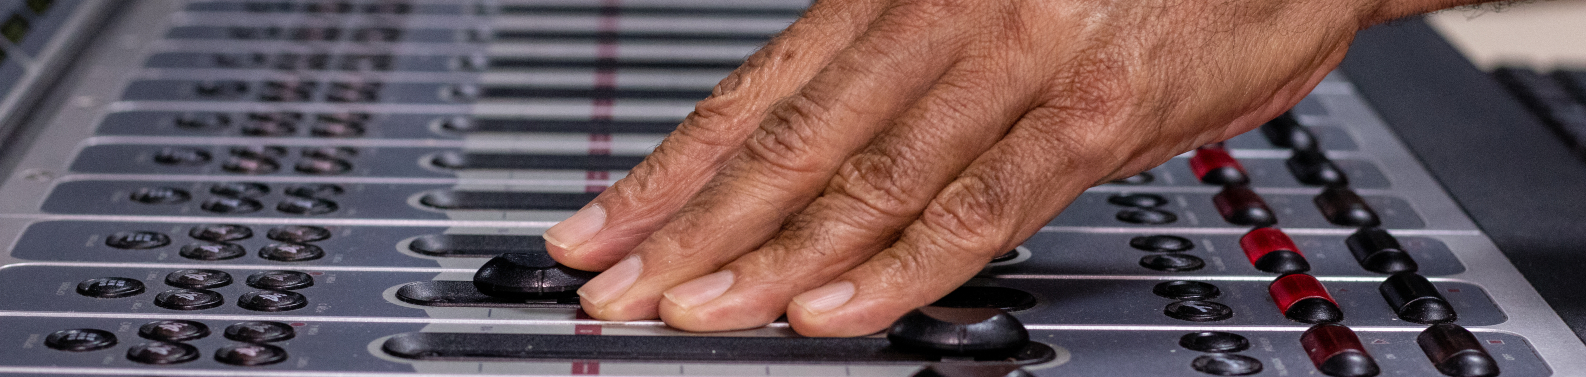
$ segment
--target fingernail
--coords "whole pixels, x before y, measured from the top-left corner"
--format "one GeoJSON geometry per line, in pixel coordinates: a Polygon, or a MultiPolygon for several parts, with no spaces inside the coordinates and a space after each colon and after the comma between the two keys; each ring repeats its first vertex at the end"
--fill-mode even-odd
{"type": "Polygon", "coordinates": [[[665,298],[685,309],[691,308],[715,299],[721,296],[730,288],[734,281],[734,274],[730,271],[719,271],[687,282],[674,287],[663,294],[665,298]]]}
{"type": "Polygon", "coordinates": [[[855,284],[846,281],[829,284],[809,291],[792,298],[794,303],[815,314],[823,313],[834,309],[848,302],[855,295],[855,284]]]}
{"type": "Polygon", "coordinates": [[[587,241],[603,228],[606,218],[606,212],[600,205],[596,204],[579,211],[567,219],[547,229],[543,236],[546,242],[569,251],[587,241]]]}
{"type": "Polygon", "coordinates": [[[598,306],[618,297],[632,286],[642,271],[642,263],[637,255],[626,258],[589,281],[577,291],[579,296],[598,306]]]}

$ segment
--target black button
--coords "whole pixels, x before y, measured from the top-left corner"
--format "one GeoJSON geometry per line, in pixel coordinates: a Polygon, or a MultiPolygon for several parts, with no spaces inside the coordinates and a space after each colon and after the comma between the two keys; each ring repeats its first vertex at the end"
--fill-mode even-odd
{"type": "Polygon", "coordinates": [[[125,249],[151,249],[165,246],[170,243],[170,238],[166,235],[161,233],[148,231],[131,231],[129,232],[117,232],[106,238],[106,245],[114,248],[125,249]]]}
{"type": "Polygon", "coordinates": [[[1485,349],[1472,333],[1460,326],[1452,324],[1437,324],[1430,327],[1417,336],[1417,343],[1434,364],[1439,372],[1449,376],[1472,377],[1485,377],[1498,376],[1500,372],[1497,363],[1485,349]]]}
{"type": "Polygon", "coordinates": [[[1260,129],[1262,133],[1273,146],[1298,150],[1314,150],[1318,148],[1317,138],[1304,126],[1299,123],[1292,114],[1286,113],[1281,116],[1263,125],[1260,129]]]}
{"type": "Polygon", "coordinates": [[[1208,301],[1178,301],[1168,304],[1164,309],[1164,313],[1170,317],[1181,320],[1196,322],[1203,322],[1218,321],[1228,319],[1232,317],[1233,313],[1232,309],[1225,305],[1219,303],[1208,301]]]}
{"type": "Polygon", "coordinates": [[[1348,188],[1329,187],[1312,200],[1328,221],[1336,225],[1360,227],[1372,227],[1381,224],[1378,216],[1362,198],[1348,188]]]}
{"type": "Polygon", "coordinates": [[[1287,167],[1296,179],[1304,184],[1320,186],[1347,186],[1348,182],[1346,174],[1320,151],[1314,150],[1301,150],[1295,152],[1286,162],[1287,167]]]}
{"type": "Polygon", "coordinates": [[[1274,212],[1270,209],[1262,198],[1247,186],[1239,185],[1235,186],[1227,186],[1213,197],[1213,202],[1219,213],[1224,220],[1232,224],[1262,227],[1274,225],[1277,221],[1274,212]]]}
{"type": "Polygon", "coordinates": [[[1171,299],[1182,300],[1205,300],[1214,299],[1220,296],[1220,289],[1216,286],[1209,283],[1194,281],[1169,281],[1156,284],[1151,291],[1158,296],[1171,299]]]}
{"type": "Polygon", "coordinates": [[[990,308],[947,308],[926,306],[914,310],[904,315],[887,329],[887,339],[895,347],[938,354],[961,355],[993,355],[1010,354],[1024,348],[1029,343],[1029,335],[1023,324],[1003,310],[990,308]]]}
{"type": "Polygon", "coordinates": [[[262,183],[244,182],[230,182],[212,185],[209,190],[212,194],[234,198],[254,198],[267,194],[271,191],[268,186],[262,183]]]}
{"type": "Polygon", "coordinates": [[[251,237],[252,233],[251,229],[242,225],[228,224],[204,224],[193,227],[188,234],[191,238],[207,241],[218,242],[222,242],[246,239],[251,237]]]}
{"type": "Polygon", "coordinates": [[[234,324],[227,327],[224,331],[224,338],[238,341],[254,343],[264,343],[288,340],[295,336],[295,331],[291,326],[284,323],[269,321],[248,321],[234,324]]]}
{"type": "Polygon", "coordinates": [[[1168,203],[1168,199],[1160,195],[1147,193],[1134,193],[1132,194],[1116,194],[1109,197],[1108,202],[1115,205],[1130,207],[1145,208],[1151,208],[1161,206],[1168,203]]]}
{"type": "Polygon", "coordinates": [[[995,257],[987,263],[997,263],[1009,261],[1013,260],[1017,258],[1019,254],[1017,249],[1015,249],[1002,254],[995,257]]]}
{"type": "Polygon", "coordinates": [[[1190,333],[1181,337],[1179,343],[1184,348],[1196,351],[1212,353],[1223,352],[1238,352],[1248,349],[1250,345],[1246,338],[1237,334],[1218,331],[1208,331],[1204,332],[1190,333]]]}
{"type": "Polygon", "coordinates": [[[307,244],[278,243],[265,246],[260,249],[258,255],[262,258],[271,260],[288,262],[305,261],[318,259],[324,257],[324,251],[320,247],[307,244]]]}
{"type": "Polygon", "coordinates": [[[184,165],[188,166],[197,165],[202,165],[209,162],[212,158],[211,154],[208,151],[196,148],[180,147],[169,147],[162,149],[154,155],[153,160],[157,163],[165,165],[184,165]]]}
{"type": "Polygon", "coordinates": [[[177,204],[185,202],[191,199],[191,194],[184,190],[176,188],[166,187],[154,187],[150,188],[141,188],[135,191],[130,195],[130,199],[136,202],[147,204],[177,204]]]}
{"type": "Polygon", "coordinates": [[[1130,239],[1129,244],[1132,247],[1143,251],[1160,252],[1180,252],[1193,249],[1194,245],[1191,241],[1183,237],[1168,235],[1151,235],[1149,236],[1137,236],[1130,239]]]}
{"type": "Polygon", "coordinates": [[[1201,258],[1192,255],[1172,253],[1165,254],[1153,254],[1142,257],[1139,263],[1142,266],[1154,270],[1168,272],[1181,272],[1198,270],[1204,267],[1205,263],[1201,258]]]}
{"type": "Polygon", "coordinates": [[[302,308],[306,306],[308,302],[305,296],[296,292],[268,290],[248,292],[240,296],[237,305],[248,310],[272,312],[288,311],[302,308]]]}
{"type": "Polygon", "coordinates": [[[1119,211],[1115,216],[1117,220],[1129,223],[1138,224],[1165,224],[1174,222],[1178,219],[1176,215],[1170,212],[1156,209],[1144,208],[1127,208],[1119,211]]]}
{"type": "Polygon", "coordinates": [[[265,137],[271,137],[290,136],[296,133],[297,127],[296,123],[288,121],[274,120],[252,120],[244,123],[240,130],[243,135],[265,137]]]}
{"type": "Polygon", "coordinates": [[[199,310],[217,307],[223,304],[224,300],[222,295],[213,291],[198,289],[173,289],[161,293],[155,297],[155,304],[161,307],[174,310],[199,310]]]}
{"type": "Polygon", "coordinates": [[[598,273],[569,268],[561,265],[544,253],[505,253],[490,260],[479,269],[474,276],[473,283],[480,292],[491,296],[520,298],[570,295],[598,273]]]}
{"type": "Polygon", "coordinates": [[[228,127],[231,123],[231,118],[228,114],[212,113],[202,113],[194,114],[191,113],[178,116],[173,120],[173,124],[177,127],[190,130],[208,131],[222,129],[228,127]]]}
{"type": "Polygon", "coordinates": [[[145,284],[136,279],[121,277],[104,277],[85,280],[77,285],[76,291],[81,295],[98,298],[117,298],[133,296],[143,293],[145,289],[145,284]]]}
{"type": "Polygon", "coordinates": [[[293,197],[282,200],[276,207],[279,212],[291,214],[304,215],[320,215],[336,211],[339,207],[335,202],[323,199],[293,197]]]}
{"type": "Polygon", "coordinates": [[[138,336],[152,340],[177,342],[203,338],[210,334],[209,328],[202,323],[186,320],[162,320],[147,323],[141,326],[138,331],[138,336]]]}
{"type": "Polygon", "coordinates": [[[273,228],[268,231],[266,236],[270,239],[284,242],[303,243],[316,242],[330,238],[332,234],[328,229],[316,226],[282,226],[273,228]]]}
{"type": "Polygon", "coordinates": [[[138,363],[159,365],[185,363],[199,358],[199,353],[196,347],[183,343],[155,341],[136,345],[128,349],[127,354],[128,359],[138,363]]]}
{"type": "Polygon", "coordinates": [[[313,175],[333,175],[340,174],[352,169],[352,164],[344,160],[337,159],[317,158],[306,158],[296,163],[294,169],[298,172],[313,175]]]}
{"type": "Polygon", "coordinates": [[[273,345],[263,344],[235,344],[218,349],[215,354],[215,359],[222,363],[241,366],[253,366],[273,364],[278,363],[287,359],[287,353],[281,348],[273,345]]]}
{"type": "Polygon", "coordinates": [[[287,195],[304,198],[321,198],[338,195],[342,194],[345,190],[339,184],[307,184],[297,185],[289,187],[282,192],[287,195]]]}
{"type": "Polygon", "coordinates": [[[1247,356],[1232,354],[1224,354],[1218,353],[1199,356],[1191,362],[1192,368],[1203,373],[1221,376],[1239,376],[1256,374],[1261,372],[1263,368],[1259,360],[1247,356]]]}
{"type": "Polygon", "coordinates": [[[177,288],[207,289],[225,286],[231,284],[233,280],[231,276],[227,273],[222,271],[210,269],[185,269],[172,272],[165,277],[166,284],[177,288]]]}
{"type": "Polygon", "coordinates": [[[246,280],[247,285],[255,288],[273,290],[291,290],[305,288],[313,285],[314,281],[312,276],[306,273],[296,271],[276,270],[264,271],[252,274],[246,280]]]}
{"type": "Polygon", "coordinates": [[[240,198],[223,197],[208,199],[199,206],[205,211],[222,214],[245,213],[256,212],[264,207],[259,201],[248,198],[240,198]]]}
{"type": "Polygon", "coordinates": [[[222,169],[228,172],[242,174],[248,174],[252,175],[272,173],[279,170],[280,164],[273,159],[267,158],[257,158],[237,157],[229,159],[222,165],[222,169]]]}
{"type": "Polygon", "coordinates": [[[311,158],[336,159],[346,159],[358,156],[358,150],[351,147],[306,147],[301,150],[301,156],[311,158]]]}
{"type": "Polygon", "coordinates": [[[1346,244],[1359,264],[1367,270],[1380,273],[1414,272],[1418,270],[1418,265],[1389,232],[1378,228],[1362,228],[1346,239],[1346,244]]]}
{"type": "Polygon", "coordinates": [[[1440,294],[1438,290],[1428,279],[1413,272],[1402,272],[1389,277],[1379,287],[1379,291],[1399,318],[1413,323],[1428,324],[1454,322],[1457,318],[1457,314],[1451,304],[1440,294]]]}
{"type": "Polygon", "coordinates": [[[180,256],[190,259],[211,261],[216,260],[223,260],[237,258],[247,254],[246,250],[241,246],[229,243],[215,243],[201,242],[199,243],[194,243],[183,246],[179,252],[180,256]]]}
{"type": "Polygon", "coordinates": [[[117,339],[113,334],[107,331],[95,329],[70,329],[53,332],[45,338],[45,345],[52,349],[75,352],[82,352],[99,350],[111,347],[117,344],[117,339]]]}
{"type": "Polygon", "coordinates": [[[1128,177],[1112,181],[1109,183],[1125,185],[1144,185],[1154,182],[1154,175],[1148,172],[1141,172],[1141,173],[1128,177]]]}
{"type": "Polygon", "coordinates": [[[360,123],[319,123],[310,128],[311,135],[318,137],[336,138],[353,137],[362,136],[365,132],[365,127],[360,123]]]}

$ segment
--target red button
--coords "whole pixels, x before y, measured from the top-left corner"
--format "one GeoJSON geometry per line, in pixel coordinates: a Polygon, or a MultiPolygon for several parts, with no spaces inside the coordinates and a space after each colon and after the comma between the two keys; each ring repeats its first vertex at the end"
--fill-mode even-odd
{"type": "Polygon", "coordinates": [[[1269,287],[1269,293],[1280,310],[1289,319],[1306,323],[1331,323],[1341,321],[1343,316],[1335,301],[1328,293],[1323,285],[1315,277],[1305,274],[1291,274],[1276,279],[1269,287]]]}
{"type": "Polygon", "coordinates": [[[1331,324],[1313,326],[1302,335],[1301,342],[1311,360],[1319,371],[1329,376],[1350,377],[1377,376],[1380,371],[1374,360],[1366,351],[1356,334],[1346,326],[1331,324]]]}
{"type": "Polygon", "coordinates": [[[1292,240],[1283,232],[1276,228],[1264,227],[1255,229],[1249,232],[1240,239],[1240,245],[1249,260],[1257,269],[1268,272],[1284,274],[1299,273],[1308,271],[1310,267],[1303,254],[1292,240]]]}
{"type": "Polygon", "coordinates": [[[1242,184],[1248,182],[1248,176],[1240,164],[1234,159],[1229,154],[1221,144],[1217,143],[1198,148],[1193,156],[1188,161],[1193,174],[1203,183],[1224,185],[1231,184],[1242,184]]]}

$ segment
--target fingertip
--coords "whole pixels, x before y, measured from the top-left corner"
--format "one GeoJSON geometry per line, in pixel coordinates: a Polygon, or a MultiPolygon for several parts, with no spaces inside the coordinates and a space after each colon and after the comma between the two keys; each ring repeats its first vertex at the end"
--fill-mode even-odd
{"type": "Polygon", "coordinates": [[[572,252],[591,239],[604,228],[607,216],[606,210],[598,203],[593,203],[577,212],[565,220],[558,223],[545,231],[543,237],[548,247],[556,247],[568,252],[572,252]]]}

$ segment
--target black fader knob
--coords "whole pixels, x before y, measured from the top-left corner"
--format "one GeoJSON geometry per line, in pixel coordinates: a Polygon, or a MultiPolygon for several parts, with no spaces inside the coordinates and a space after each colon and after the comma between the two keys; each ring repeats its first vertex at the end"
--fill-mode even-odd
{"type": "Polygon", "coordinates": [[[117,344],[117,338],[110,332],[97,329],[71,329],[57,331],[45,337],[45,345],[53,349],[74,352],[83,352],[99,350],[111,347],[117,344]]]}
{"type": "Polygon", "coordinates": [[[265,290],[245,293],[238,297],[238,305],[242,308],[255,311],[272,312],[290,311],[306,307],[308,303],[306,296],[295,292],[287,291],[265,290]]]}
{"type": "Polygon", "coordinates": [[[105,242],[107,246],[120,249],[151,249],[165,246],[170,243],[170,237],[161,233],[149,231],[128,231],[124,232],[117,232],[107,237],[105,242]]]}
{"type": "Polygon", "coordinates": [[[953,362],[941,362],[930,364],[910,377],[1034,377],[1034,375],[1025,370],[1020,365],[1009,363],[975,363],[953,362]]]}
{"type": "Polygon", "coordinates": [[[1148,208],[1158,207],[1168,203],[1168,199],[1158,194],[1146,193],[1134,193],[1130,194],[1118,194],[1110,196],[1107,200],[1110,204],[1127,207],[1148,208]]]}
{"type": "Polygon", "coordinates": [[[207,325],[199,322],[187,320],[161,320],[147,323],[141,326],[138,331],[139,336],[151,340],[168,341],[175,342],[199,339],[207,336],[211,333],[207,325]]]}
{"type": "Polygon", "coordinates": [[[1151,252],[1181,252],[1190,250],[1194,248],[1193,242],[1186,238],[1177,236],[1167,235],[1152,235],[1148,236],[1137,236],[1130,239],[1129,244],[1132,247],[1139,250],[1151,252]]]}
{"type": "Polygon", "coordinates": [[[314,282],[312,275],[297,271],[277,270],[257,272],[247,277],[245,281],[247,285],[255,288],[273,290],[293,290],[305,288],[312,286],[314,282]]]}
{"type": "Polygon", "coordinates": [[[198,289],[173,289],[161,293],[155,297],[155,305],[166,309],[190,311],[207,309],[217,307],[223,304],[224,300],[222,295],[213,291],[198,289]]]}
{"type": "Polygon", "coordinates": [[[132,361],[145,364],[165,365],[183,363],[195,360],[199,357],[199,352],[196,347],[183,343],[155,341],[136,345],[128,349],[127,358],[132,361]]]}
{"type": "Polygon", "coordinates": [[[1176,222],[1178,218],[1174,213],[1154,208],[1127,208],[1119,211],[1115,216],[1116,219],[1127,223],[1153,225],[1166,224],[1176,222]]]}
{"type": "Polygon", "coordinates": [[[233,224],[204,224],[192,227],[188,233],[190,237],[200,240],[216,242],[225,242],[246,239],[252,237],[252,230],[246,226],[233,224]]]}
{"type": "Polygon", "coordinates": [[[1274,213],[1262,198],[1248,187],[1241,185],[1231,185],[1225,187],[1213,197],[1213,202],[1223,219],[1232,224],[1262,227],[1271,226],[1277,223],[1277,219],[1274,213]]]}
{"type": "Polygon", "coordinates": [[[505,253],[493,258],[483,265],[474,275],[473,284],[480,292],[491,296],[511,298],[526,298],[570,295],[599,273],[574,269],[559,264],[545,253],[505,253]]]}
{"type": "Polygon", "coordinates": [[[171,272],[165,276],[164,282],[168,285],[179,288],[202,289],[207,289],[226,286],[232,283],[233,279],[230,274],[223,271],[210,269],[184,269],[171,272]]]}
{"type": "Polygon", "coordinates": [[[244,342],[255,343],[264,343],[288,340],[295,337],[295,331],[293,327],[285,323],[270,321],[247,321],[233,324],[226,327],[223,331],[223,336],[228,339],[244,342]]]}
{"type": "Polygon", "coordinates": [[[1318,371],[1329,376],[1340,377],[1369,377],[1379,375],[1380,369],[1373,357],[1368,354],[1356,334],[1346,326],[1331,324],[1323,324],[1312,327],[1301,335],[1301,343],[1318,371]]]}
{"type": "Polygon", "coordinates": [[[130,194],[130,199],[136,202],[146,204],[178,204],[183,203],[191,199],[191,194],[185,190],[177,188],[167,187],[150,187],[138,189],[130,194]]]}
{"type": "Polygon", "coordinates": [[[1457,320],[1457,315],[1453,306],[1440,294],[1435,286],[1424,277],[1412,272],[1402,272],[1389,277],[1379,287],[1380,292],[1399,318],[1411,322],[1423,324],[1447,323],[1457,320]]]}
{"type": "Polygon", "coordinates": [[[1359,264],[1367,270],[1380,273],[1392,274],[1402,272],[1414,272],[1418,271],[1418,265],[1389,232],[1379,228],[1369,227],[1360,229],[1346,239],[1346,244],[1359,264]]]}
{"type": "Polygon", "coordinates": [[[1271,144],[1278,147],[1299,150],[1313,150],[1318,149],[1319,145],[1317,138],[1290,113],[1286,113],[1281,116],[1266,123],[1260,128],[1261,132],[1271,144]]]}
{"type": "Polygon", "coordinates": [[[324,250],[320,247],[308,244],[278,243],[263,246],[258,252],[258,256],[264,259],[277,261],[290,262],[308,261],[322,258],[325,254],[324,250]]]}
{"type": "Polygon", "coordinates": [[[1192,301],[1179,301],[1168,304],[1164,309],[1164,314],[1175,319],[1194,322],[1208,322],[1225,320],[1233,317],[1234,313],[1232,308],[1220,303],[1208,301],[1192,301]]]}
{"type": "Polygon", "coordinates": [[[327,228],[315,226],[295,226],[283,226],[270,229],[265,236],[270,239],[284,242],[299,243],[307,243],[320,241],[328,239],[332,236],[332,232],[327,228]]]}
{"type": "Polygon", "coordinates": [[[927,306],[913,310],[900,318],[887,330],[887,338],[892,345],[901,349],[937,354],[969,356],[994,356],[1014,353],[1024,348],[1029,342],[1029,335],[1023,324],[1003,310],[992,308],[948,308],[927,306]]]}
{"type": "Polygon", "coordinates": [[[1218,331],[1207,331],[1186,334],[1179,339],[1179,346],[1196,351],[1209,353],[1220,352],[1239,352],[1250,348],[1249,341],[1243,336],[1233,333],[1218,331]]]}
{"type": "Polygon", "coordinates": [[[1381,223],[1379,216],[1362,198],[1350,189],[1341,187],[1329,187],[1313,199],[1314,203],[1328,221],[1336,225],[1359,227],[1374,227],[1381,223]]]}
{"type": "Polygon", "coordinates": [[[267,344],[260,344],[244,343],[230,345],[216,350],[214,357],[217,361],[227,364],[241,366],[253,366],[275,364],[287,359],[287,352],[280,347],[267,344]]]}
{"type": "Polygon", "coordinates": [[[1243,355],[1223,353],[1214,353],[1199,356],[1191,361],[1192,369],[1207,374],[1221,376],[1242,376],[1260,373],[1264,368],[1258,359],[1243,355]]]}
{"type": "Polygon", "coordinates": [[[1336,166],[1323,152],[1315,150],[1297,150],[1286,162],[1286,166],[1296,179],[1302,183],[1309,185],[1322,186],[1348,186],[1348,179],[1341,169],[1336,166]]]}
{"type": "Polygon", "coordinates": [[[143,293],[145,289],[145,284],[136,279],[121,277],[108,277],[85,280],[77,285],[76,290],[81,295],[98,298],[117,298],[134,296],[143,293]]]}
{"type": "Polygon", "coordinates": [[[336,202],[324,199],[312,198],[291,197],[283,200],[276,206],[277,211],[288,214],[303,215],[321,215],[337,211],[340,207],[336,202]]]}
{"type": "Polygon", "coordinates": [[[1178,300],[1208,300],[1218,298],[1221,294],[1221,289],[1212,284],[1198,281],[1187,281],[1179,280],[1177,281],[1169,281],[1156,284],[1152,290],[1153,294],[1161,297],[1178,300]]]}
{"type": "Polygon", "coordinates": [[[1417,342],[1439,372],[1449,376],[1462,377],[1483,377],[1498,376],[1500,372],[1497,363],[1481,345],[1472,333],[1460,326],[1452,324],[1437,324],[1430,327],[1417,336],[1417,342]]]}

